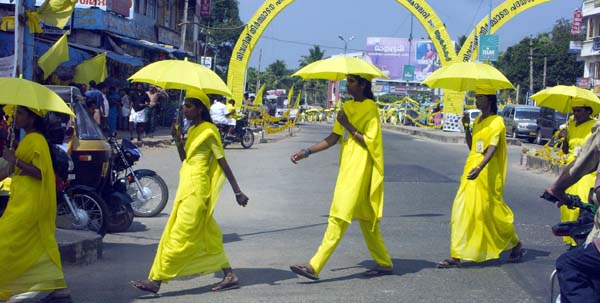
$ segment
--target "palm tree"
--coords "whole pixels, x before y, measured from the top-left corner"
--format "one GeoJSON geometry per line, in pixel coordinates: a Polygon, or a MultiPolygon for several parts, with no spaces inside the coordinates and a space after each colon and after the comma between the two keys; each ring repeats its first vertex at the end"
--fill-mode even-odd
{"type": "Polygon", "coordinates": [[[299,60],[300,68],[301,68],[313,62],[320,60],[322,60],[324,57],[325,52],[319,48],[321,47],[317,45],[314,45],[313,48],[309,49],[309,55],[307,56],[301,56],[301,60],[299,60]]]}
{"type": "MultiPolygon", "coordinates": [[[[324,101],[326,100],[326,92],[327,82],[324,80],[310,80],[302,82],[303,86],[304,93],[306,97],[314,102],[317,102],[317,100],[324,101]]],[[[309,50],[309,54],[300,58],[299,62],[300,68],[301,68],[309,64],[323,59],[325,55],[325,51],[321,50],[320,46],[315,45],[309,50]]]]}

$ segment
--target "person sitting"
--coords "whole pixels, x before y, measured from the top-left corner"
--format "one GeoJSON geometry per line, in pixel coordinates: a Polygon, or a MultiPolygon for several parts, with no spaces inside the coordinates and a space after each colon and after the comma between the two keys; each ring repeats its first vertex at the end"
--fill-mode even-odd
{"type": "Polygon", "coordinates": [[[211,118],[215,124],[219,124],[227,126],[227,137],[233,136],[233,130],[236,125],[236,120],[232,118],[227,117],[228,113],[227,106],[223,102],[223,100],[214,100],[210,108],[210,114],[211,118]]]}
{"type": "MultiPolygon", "coordinates": [[[[566,303],[572,302],[585,303],[599,302],[600,297],[595,292],[594,281],[600,279],[600,212],[597,212],[594,221],[594,227],[588,236],[584,245],[568,251],[560,256],[556,262],[557,275],[560,287],[561,302],[566,303]]],[[[566,167],[556,180],[545,192],[557,198],[559,208],[568,200],[565,191],[586,175],[600,170],[600,122],[597,122],[592,129],[592,134],[585,142],[577,158],[566,167]]],[[[593,190],[596,198],[594,203],[600,206],[600,179],[596,177],[593,190]]]]}

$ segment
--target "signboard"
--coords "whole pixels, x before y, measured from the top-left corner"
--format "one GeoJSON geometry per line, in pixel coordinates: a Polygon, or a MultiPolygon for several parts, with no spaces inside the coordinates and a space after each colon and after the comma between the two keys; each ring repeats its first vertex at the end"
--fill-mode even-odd
{"type": "Polygon", "coordinates": [[[211,4],[210,0],[196,0],[196,10],[195,14],[203,18],[210,17],[210,8],[211,4]]]}
{"type": "Polygon", "coordinates": [[[571,30],[571,34],[576,35],[581,33],[581,29],[583,16],[582,13],[581,9],[577,8],[574,12],[572,25],[571,30]]]}
{"type": "Polygon", "coordinates": [[[200,61],[199,63],[204,66],[208,68],[212,69],[212,63],[213,57],[203,56],[200,57],[200,61]]]}
{"type": "MultiPolygon", "coordinates": [[[[133,17],[133,2],[138,0],[77,0],[75,7],[77,9],[88,9],[93,7],[104,11],[111,11],[126,17],[133,17]],[[127,12],[124,11],[127,10],[127,12]]],[[[15,0],[0,0],[0,4],[14,4],[15,0]]],[[[35,0],[35,6],[40,7],[46,0],[35,0]]]]}
{"type": "Polygon", "coordinates": [[[404,65],[403,72],[403,80],[411,81],[414,80],[414,65],[404,65]]]}
{"type": "Polygon", "coordinates": [[[438,55],[431,40],[425,40],[413,39],[412,43],[406,38],[384,37],[367,37],[366,53],[364,59],[376,66],[392,80],[404,80],[403,69],[404,65],[413,65],[413,81],[422,81],[430,74],[440,66],[438,55]]]}
{"type": "Polygon", "coordinates": [[[582,88],[589,89],[591,84],[590,78],[588,77],[577,77],[576,82],[576,86],[582,88]]]}
{"type": "Polygon", "coordinates": [[[600,51],[600,37],[597,37],[593,38],[592,50],[596,51],[600,51]]]}
{"type": "Polygon", "coordinates": [[[581,41],[570,41],[569,44],[569,53],[580,53],[583,47],[583,42],[581,41]]]}
{"type": "Polygon", "coordinates": [[[498,58],[499,36],[495,35],[481,35],[479,38],[479,61],[486,62],[497,62],[498,58]]]}

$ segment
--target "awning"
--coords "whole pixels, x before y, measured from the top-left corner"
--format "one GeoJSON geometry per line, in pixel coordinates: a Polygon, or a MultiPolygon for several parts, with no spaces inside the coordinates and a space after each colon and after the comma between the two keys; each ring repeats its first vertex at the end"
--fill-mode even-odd
{"type": "Polygon", "coordinates": [[[112,33],[109,33],[109,35],[118,39],[123,42],[134,46],[141,47],[152,50],[156,50],[174,54],[174,55],[182,58],[185,57],[195,57],[194,55],[184,51],[168,46],[143,40],[138,40],[123,36],[112,33]]]}
{"type": "Polygon", "coordinates": [[[135,57],[128,55],[122,55],[115,52],[93,47],[88,46],[80,44],[74,43],[69,42],[69,46],[70,46],[84,50],[93,52],[98,53],[102,53],[106,52],[108,58],[121,63],[137,67],[140,66],[145,66],[144,62],[142,58],[135,57]]]}

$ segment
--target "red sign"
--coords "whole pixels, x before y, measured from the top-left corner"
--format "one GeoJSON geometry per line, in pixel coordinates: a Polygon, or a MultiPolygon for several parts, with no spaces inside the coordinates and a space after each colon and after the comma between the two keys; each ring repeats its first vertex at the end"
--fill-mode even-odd
{"type": "Polygon", "coordinates": [[[201,17],[205,18],[210,16],[210,7],[211,3],[210,0],[196,0],[196,15],[201,17]]]}
{"type": "Polygon", "coordinates": [[[572,26],[571,30],[571,34],[575,35],[580,34],[581,30],[582,20],[583,19],[582,12],[580,9],[576,9],[574,12],[572,26]]]}
{"type": "Polygon", "coordinates": [[[576,86],[582,88],[589,89],[591,83],[590,78],[586,77],[578,77],[576,80],[576,86]]]}

